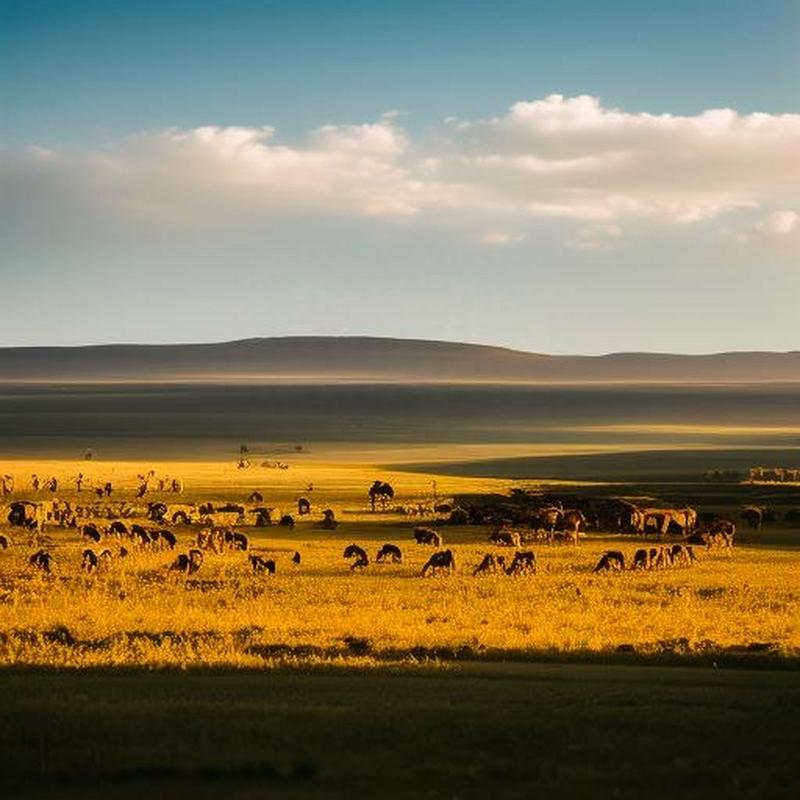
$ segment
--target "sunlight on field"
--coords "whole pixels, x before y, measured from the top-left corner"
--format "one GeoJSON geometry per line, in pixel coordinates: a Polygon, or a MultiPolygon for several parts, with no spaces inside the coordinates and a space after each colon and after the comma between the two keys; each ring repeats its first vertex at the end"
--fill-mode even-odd
{"type": "MultiPolygon", "coordinates": [[[[20,497],[24,496],[29,473],[58,478],[65,498],[91,500],[87,487],[112,479],[115,495],[130,499],[139,474],[152,466],[157,474],[180,477],[187,488],[182,495],[154,495],[147,498],[183,502],[213,499],[243,501],[254,488],[263,493],[265,504],[293,514],[298,496],[310,496],[314,513],[293,529],[241,527],[250,539],[251,552],[276,560],[276,576],[253,575],[246,553],[207,554],[201,570],[191,577],[168,570],[176,552],[132,552],[88,576],[80,571],[81,551],[87,544],[76,531],[53,528],[45,532],[54,561],[52,576],[35,574],[27,562],[35,544],[17,529],[2,528],[15,544],[0,553],[0,663],[60,666],[127,665],[207,665],[254,667],[285,663],[402,661],[495,656],[530,658],[546,654],[635,652],[644,655],[700,655],[731,650],[763,649],[788,657],[800,656],[800,551],[737,546],[731,555],[702,551],[695,567],[654,572],[593,575],[591,569],[608,546],[631,554],[638,544],[634,538],[591,533],[579,547],[536,545],[539,567],[534,576],[471,576],[482,555],[490,550],[486,526],[439,527],[457,559],[458,574],[422,579],[418,573],[432,550],[412,543],[412,526],[433,520],[406,517],[394,507],[432,501],[434,481],[438,499],[465,492],[507,492],[513,482],[379,471],[372,465],[308,463],[284,469],[214,463],[107,464],[100,462],[13,462],[20,497]],[[404,552],[402,565],[374,564],[361,574],[351,572],[341,553],[351,541],[363,545],[372,557],[383,542],[396,543],[404,552]],[[370,511],[366,490],[376,476],[393,483],[397,494],[387,510],[370,511]],[[318,529],[322,509],[332,507],[341,523],[335,533],[318,529]],[[80,497],[71,483],[79,470],[87,480],[80,497]],[[303,555],[300,566],[290,561],[295,550],[303,555]]],[[[175,526],[179,553],[195,543],[198,526],[175,526]]],[[[116,553],[121,543],[108,536],[101,545],[116,553]]]]}

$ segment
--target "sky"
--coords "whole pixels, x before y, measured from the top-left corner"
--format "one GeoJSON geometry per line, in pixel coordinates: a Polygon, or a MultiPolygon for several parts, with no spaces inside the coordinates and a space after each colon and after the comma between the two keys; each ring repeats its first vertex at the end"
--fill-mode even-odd
{"type": "Polygon", "coordinates": [[[0,345],[63,345],[114,342],[201,342],[261,336],[352,334],[469,341],[546,353],[681,352],[800,349],[800,6],[796,0],[672,0],[666,4],[623,0],[377,2],[214,0],[0,0],[0,345]]]}

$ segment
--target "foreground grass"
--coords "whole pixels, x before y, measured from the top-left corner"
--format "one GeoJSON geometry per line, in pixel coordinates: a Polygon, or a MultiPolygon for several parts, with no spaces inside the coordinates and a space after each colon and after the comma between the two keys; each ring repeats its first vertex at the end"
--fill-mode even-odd
{"type": "Polygon", "coordinates": [[[578,796],[629,798],[793,797],[800,771],[796,756],[800,738],[800,674],[668,668],[498,664],[458,666],[443,672],[330,672],[95,674],[0,673],[0,741],[5,763],[0,783],[11,796],[139,797],[145,788],[151,796],[236,797],[483,797],[578,796]]]}

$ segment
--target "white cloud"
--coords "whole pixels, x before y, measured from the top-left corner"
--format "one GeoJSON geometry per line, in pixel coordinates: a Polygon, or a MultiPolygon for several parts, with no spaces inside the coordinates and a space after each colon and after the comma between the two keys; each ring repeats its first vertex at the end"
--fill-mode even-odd
{"type": "Polygon", "coordinates": [[[0,153],[0,178],[9,187],[2,211],[46,209],[52,215],[69,214],[78,206],[85,217],[103,222],[189,226],[248,224],[275,217],[314,215],[406,219],[483,229],[482,242],[500,245],[517,242],[519,234],[508,234],[534,219],[572,221],[576,227],[568,242],[582,249],[600,249],[636,223],[687,226],[730,215],[732,228],[785,236],[799,230],[798,212],[791,210],[800,200],[800,114],[741,114],[729,109],[708,110],[694,115],[632,113],[603,106],[597,98],[553,96],[514,104],[503,117],[471,121],[447,120],[439,131],[414,140],[399,126],[396,111],[365,125],[323,125],[299,143],[280,143],[271,127],[207,127],[136,134],[104,149],[79,153],[31,148],[25,153],[0,153]]]}

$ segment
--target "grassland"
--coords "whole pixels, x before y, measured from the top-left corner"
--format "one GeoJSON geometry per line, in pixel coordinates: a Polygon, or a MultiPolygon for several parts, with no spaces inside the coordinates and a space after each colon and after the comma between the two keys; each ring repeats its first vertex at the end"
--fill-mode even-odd
{"type": "MultiPolygon", "coordinates": [[[[459,562],[458,574],[424,579],[418,573],[430,551],[412,544],[411,528],[430,519],[370,510],[365,490],[375,478],[391,481],[397,493],[393,505],[412,506],[461,493],[504,492],[533,482],[438,474],[437,464],[488,458],[510,454],[479,445],[456,448],[424,447],[425,472],[414,466],[423,448],[389,454],[394,470],[376,461],[386,449],[349,448],[324,461],[302,454],[283,455],[290,467],[237,469],[234,462],[14,461],[0,465],[17,478],[17,496],[31,496],[30,475],[58,478],[60,496],[76,502],[75,476],[82,471],[86,488],[112,480],[115,498],[132,499],[138,475],[149,469],[185,482],[182,496],[151,494],[148,499],[237,501],[258,489],[266,505],[290,512],[301,494],[311,497],[315,513],[292,529],[244,527],[252,549],[277,561],[275,577],[253,575],[244,553],[211,554],[193,577],[168,572],[174,552],[135,552],[90,576],[79,570],[84,542],[73,529],[45,531],[54,560],[52,576],[37,575],[27,562],[35,545],[16,529],[0,528],[14,543],[0,554],[0,746],[5,758],[0,791],[16,797],[205,797],[482,797],[573,796],[590,792],[598,798],[794,797],[800,701],[800,532],[782,523],[741,535],[733,553],[703,553],[694,568],[594,576],[590,569],[605,548],[634,550],[637,539],[593,531],[576,547],[538,545],[539,569],[534,577],[472,576],[472,568],[489,548],[485,526],[440,527],[459,562]],[[403,548],[405,562],[352,573],[341,552],[352,541],[364,545],[373,557],[380,543],[395,542],[403,548]],[[319,529],[320,511],[332,507],[341,523],[334,532],[319,529]]],[[[796,488],[705,484],[617,485],[573,482],[565,488],[598,496],[621,493],[658,497],[734,514],[744,501],[797,506],[796,488]]],[[[178,551],[187,550],[197,528],[177,526],[178,551]]]]}
{"type": "MultiPolygon", "coordinates": [[[[80,553],[86,545],[75,531],[54,529],[48,534],[55,561],[51,577],[35,573],[27,563],[32,548],[15,532],[16,544],[0,554],[0,664],[57,667],[215,666],[249,669],[290,664],[341,662],[362,665],[462,659],[606,659],[610,658],[732,660],[753,657],[790,660],[800,657],[800,554],[796,530],[753,533],[730,553],[703,553],[694,568],[595,576],[591,571],[601,552],[610,547],[633,552],[635,539],[599,532],[586,536],[580,547],[538,547],[539,569],[535,577],[472,576],[472,570],[489,548],[485,526],[447,527],[442,530],[460,565],[457,575],[422,579],[418,574],[430,551],[411,542],[412,527],[421,519],[369,509],[365,490],[375,476],[390,480],[398,491],[394,504],[413,505],[430,499],[434,480],[439,498],[458,492],[508,490],[511,481],[443,477],[430,474],[387,472],[374,465],[303,463],[285,470],[256,467],[243,471],[224,463],[153,464],[159,474],[180,476],[188,487],[180,500],[243,500],[256,487],[265,495],[264,503],[291,511],[298,495],[311,494],[316,512],[293,529],[246,527],[251,550],[277,560],[277,576],[253,575],[244,552],[208,556],[200,572],[190,577],[168,571],[174,552],[135,552],[90,576],[80,571],[80,553]],[[353,573],[341,556],[345,545],[358,542],[372,554],[386,541],[401,545],[405,558],[401,565],[373,564],[363,573],[353,573]],[[319,530],[320,511],[331,506],[342,523],[335,532],[319,530]],[[303,562],[297,567],[289,559],[299,550],[303,562]]],[[[56,475],[65,488],[79,468],[91,483],[112,477],[118,495],[130,495],[144,464],[16,463],[16,474],[56,475]]],[[[177,527],[178,551],[187,550],[196,537],[197,527],[177,527]]]]}

